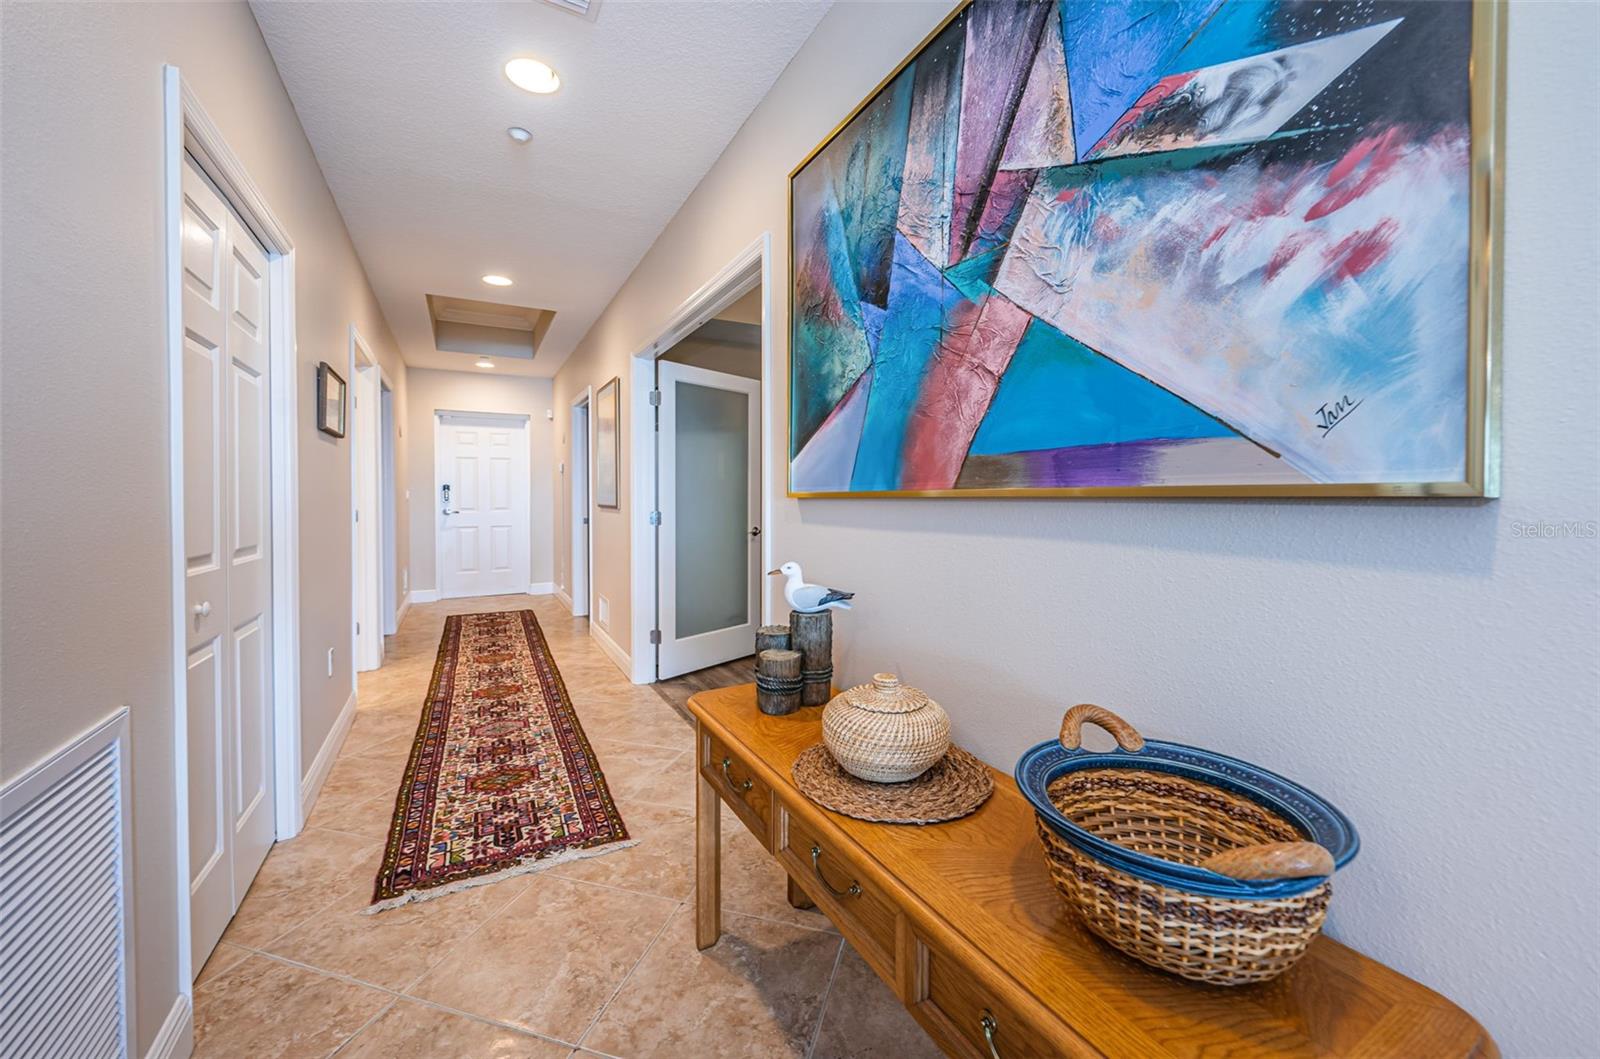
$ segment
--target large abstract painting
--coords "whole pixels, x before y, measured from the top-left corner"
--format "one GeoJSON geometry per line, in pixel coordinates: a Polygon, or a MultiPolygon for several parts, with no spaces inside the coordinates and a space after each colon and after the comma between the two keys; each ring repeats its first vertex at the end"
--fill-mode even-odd
{"type": "Polygon", "coordinates": [[[959,11],[791,175],[790,491],[795,495],[1211,493],[1225,495],[1481,495],[1494,489],[1492,336],[1493,118],[1500,13],[1462,0],[1059,0],[977,0],[959,11]]]}

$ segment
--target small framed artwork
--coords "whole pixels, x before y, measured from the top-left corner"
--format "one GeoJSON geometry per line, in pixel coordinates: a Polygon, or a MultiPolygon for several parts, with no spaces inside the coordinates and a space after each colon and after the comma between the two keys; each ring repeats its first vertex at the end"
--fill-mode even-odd
{"type": "Polygon", "coordinates": [[[346,401],[347,383],[327,362],[320,362],[317,371],[317,429],[336,438],[343,438],[346,434],[346,401]]]}
{"type": "Polygon", "coordinates": [[[599,389],[596,397],[594,491],[596,506],[615,510],[619,507],[618,484],[620,378],[613,378],[599,389]]]}

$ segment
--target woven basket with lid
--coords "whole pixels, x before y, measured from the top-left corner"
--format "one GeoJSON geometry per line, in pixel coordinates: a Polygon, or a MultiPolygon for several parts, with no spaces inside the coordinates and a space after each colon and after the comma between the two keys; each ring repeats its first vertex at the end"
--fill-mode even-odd
{"type": "Polygon", "coordinates": [[[949,719],[939,704],[917,688],[901,684],[896,674],[878,673],[869,684],[858,685],[832,698],[823,714],[823,742],[840,766],[851,774],[870,782],[893,783],[911,780],[942,759],[950,746],[949,719]]]}

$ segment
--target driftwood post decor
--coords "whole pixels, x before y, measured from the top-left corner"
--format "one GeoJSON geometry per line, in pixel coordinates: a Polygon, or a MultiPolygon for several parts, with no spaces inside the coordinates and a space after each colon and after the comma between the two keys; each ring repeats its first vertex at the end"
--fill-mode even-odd
{"type": "Polygon", "coordinates": [[[759,652],[756,670],[757,703],[761,712],[771,715],[783,715],[792,713],[800,707],[803,680],[801,675],[802,657],[798,651],[783,649],[767,649],[759,652]]]}
{"type": "Polygon", "coordinates": [[[759,674],[761,669],[760,660],[761,653],[768,650],[786,651],[791,648],[790,631],[788,625],[763,625],[758,628],[755,639],[755,653],[756,657],[755,670],[759,674]]]}
{"type": "Polygon", "coordinates": [[[790,612],[790,647],[801,653],[803,685],[800,703],[805,706],[825,705],[831,697],[832,661],[832,611],[825,610],[815,613],[790,612]]]}

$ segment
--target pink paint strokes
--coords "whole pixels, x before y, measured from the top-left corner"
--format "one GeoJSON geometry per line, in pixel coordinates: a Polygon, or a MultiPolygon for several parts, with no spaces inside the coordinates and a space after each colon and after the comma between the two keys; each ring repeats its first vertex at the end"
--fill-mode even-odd
{"type": "Polygon", "coordinates": [[[1308,221],[1318,220],[1353,202],[1381,183],[1398,162],[1408,143],[1399,127],[1390,127],[1380,134],[1359,141],[1336,163],[1330,168],[1322,183],[1331,190],[1315,202],[1305,213],[1304,219],[1308,221]]]}
{"type": "Polygon", "coordinates": [[[964,303],[952,315],[947,332],[933,358],[907,428],[902,467],[902,487],[910,489],[946,489],[954,487],[968,449],[1031,317],[1004,297],[992,294],[980,304],[964,303]]]}
{"type": "Polygon", "coordinates": [[[1388,253],[1399,230],[1399,223],[1394,218],[1386,218],[1373,227],[1351,234],[1323,253],[1333,277],[1340,280],[1355,279],[1381,261],[1388,253]]]}

